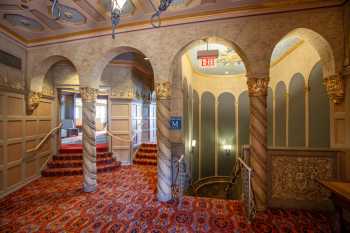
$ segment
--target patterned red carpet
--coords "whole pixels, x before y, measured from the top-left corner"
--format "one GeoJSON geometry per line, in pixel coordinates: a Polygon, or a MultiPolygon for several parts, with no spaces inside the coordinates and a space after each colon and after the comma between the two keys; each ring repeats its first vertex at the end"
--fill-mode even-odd
{"type": "Polygon", "coordinates": [[[119,169],[110,173],[99,174],[99,185],[97,193],[87,194],[82,192],[82,176],[51,178],[41,178],[18,191],[0,200],[0,232],[113,232],[132,233],[151,232],[155,233],[168,232],[180,232],[184,233],[197,232],[224,233],[228,232],[233,233],[255,232],[260,233],[268,232],[272,233],[279,232],[288,233],[297,232],[308,233],[315,232],[319,233],[330,232],[327,218],[319,213],[300,211],[293,211],[271,210],[258,215],[256,221],[251,226],[247,224],[243,215],[243,210],[240,201],[229,201],[203,198],[185,197],[182,207],[175,204],[161,204],[156,201],[156,170],[154,166],[140,166],[136,165],[119,169]]]}

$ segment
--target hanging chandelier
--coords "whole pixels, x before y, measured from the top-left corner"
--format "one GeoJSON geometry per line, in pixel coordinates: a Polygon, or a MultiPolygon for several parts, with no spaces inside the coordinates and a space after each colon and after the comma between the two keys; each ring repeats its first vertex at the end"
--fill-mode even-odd
{"type": "Polygon", "coordinates": [[[50,0],[51,4],[51,14],[54,18],[56,20],[60,19],[61,15],[61,9],[60,9],[58,0],[50,0]]]}
{"type": "Polygon", "coordinates": [[[111,13],[112,31],[112,38],[115,39],[116,29],[120,21],[120,17],[122,12],[122,10],[127,0],[111,0],[111,13]]]}
{"type": "Polygon", "coordinates": [[[167,10],[170,5],[171,5],[174,0],[160,0],[160,4],[158,8],[159,9],[155,9],[154,4],[153,6],[152,0],[149,0],[153,7],[156,11],[152,16],[151,19],[151,23],[153,27],[158,28],[161,26],[161,21],[160,17],[162,13],[163,12],[167,10]]]}

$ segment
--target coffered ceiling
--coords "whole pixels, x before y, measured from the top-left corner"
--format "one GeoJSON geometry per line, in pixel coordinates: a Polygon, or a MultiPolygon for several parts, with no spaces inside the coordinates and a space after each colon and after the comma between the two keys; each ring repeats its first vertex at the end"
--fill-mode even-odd
{"type": "MultiPolygon", "coordinates": [[[[109,9],[109,4],[110,0],[59,0],[64,12],[59,20],[56,20],[51,17],[49,0],[0,0],[0,28],[25,43],[33,43],[56,39],[66,39],[73,36],[81,36],[88,35],[92,33],[110,33],[111,23],[109,9]]],[[[172,6],[162,16],[164,25],[170,22],[181,23],[181,20],[193,21],[207,19],[214,16],[226,14],[231,15],[236,12],[251,13],[255,11],[274,11],[279,10],[283,11],[288,10],[317,7],[335,4],[341,4],[344,0],[174,0],[172,6]]],[[[158,6],[160,0],[127,0],[123,10],[119,30],[127,30],[128,27],[150,27],[150,17],[155,11],[154,7],[158,6]]]]}

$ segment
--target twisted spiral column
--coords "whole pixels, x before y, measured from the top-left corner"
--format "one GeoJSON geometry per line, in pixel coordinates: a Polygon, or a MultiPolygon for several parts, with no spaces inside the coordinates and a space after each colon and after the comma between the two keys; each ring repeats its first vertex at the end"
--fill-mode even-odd
{"type": "Polygon", "coordinates": [[[268,79],[249,78],[247,83],[249,92],[250,100],[250,148],[251,154],[250,158],[250,163],[253,169],[254,173],[252,180],[253,192],[254,192],[257,210],[262,211],[267,208],[267,138],[267,97],[268,79]]]}
{"type": "Polygon", "coordinates": [[[157,141],[158,149],[157,164],[158,168],[157,193],[158,200],[165,202],[171,200],[172,196],[171,187],[172,182],[171,171],[171,154],[170,131],[169,127],[170,113],[170,82],[165,82],[156,84],[157,102],[157,141]]]}
{"type": "Polygon", "coordinates": [[[93,88],[87,87],[81,87],[80,91],[82,99],[82,124],[83,134],[82,138],[83,150],[83,188],[84,192],[95,192],[97,188],[97,179],[96,156],[96,141],[95,137],[96,131],[95,121],[96,109],[96,101],[98,90],[93,88]]]}

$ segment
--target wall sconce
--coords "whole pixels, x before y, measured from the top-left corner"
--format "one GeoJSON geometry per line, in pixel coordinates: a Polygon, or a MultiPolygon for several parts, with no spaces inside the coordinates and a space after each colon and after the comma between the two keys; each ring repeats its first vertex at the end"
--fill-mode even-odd
{"type": "Polygon", "coordinates": [[[225,144],[224,146],[223,144],[223,149],[226,155],[227,154],[228,155],[232,150],[232,145],[229,145],[225,144]]]}
{"type": "Polygon", "coordinates": [[[193,151],[196,146],[196,140],[192,140],[191,142],[191,146],[192,150],[193,151]]]}

